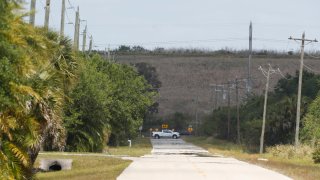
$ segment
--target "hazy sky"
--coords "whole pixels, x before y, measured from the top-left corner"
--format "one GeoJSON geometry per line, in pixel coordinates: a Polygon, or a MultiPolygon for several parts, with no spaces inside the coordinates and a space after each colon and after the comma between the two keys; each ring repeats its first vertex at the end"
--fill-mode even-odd
{"type": "MultiPolygon", "coordinates": [[[[298,43],[287,40],[288,36],[301,37],[302,31],[306,31],[306,37],[312,39],[316,38],[320,40],[320,0],[314,0],[200,0],[70,0],[70,3],[75,7],[79,6],[81,19],[87,20],[89,34],[93,36],[96,49],[103,49],[109,45],[114,48],[121,44],[128,45],[141,45],[148,48],[161,47],[174,47],[220,49],[225,47],[239,49],[248,49],[248,31],[250,20],[253,24],[253,45],[254,49],[265,49],[290,50],[300,48],[298,43]]],[[[60,22],[61,0],[51,0],[51,7],[50,28],[54,29],[58,31],[60,26],[60,22]]],[[[37,4],[36,25],[43,25],[44,17],[44,8],[45,0],[37,0],[37,4]]],[[[67,9],[67,15],[66,22],[74,22],[74,9],[67,9]]],[[[66,24],[66,34],[73,38],[73,34],[74,28],[72,24],[66,24]]],[[[307,49],[312,50],[320,50],[320,43],[307,45],[307,49]]],[[[30,0],[26,0],[26,7],[29,8],[30,0]]],[[[67,0],[67,8],[71,7],[67,0]]]]}

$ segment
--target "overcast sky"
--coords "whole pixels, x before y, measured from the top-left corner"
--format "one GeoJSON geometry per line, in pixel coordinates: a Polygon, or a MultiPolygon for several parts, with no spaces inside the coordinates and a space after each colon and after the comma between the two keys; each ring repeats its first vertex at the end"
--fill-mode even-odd
{"type": "MultiPolygon", "coordinates": [[[[312,39],[316,38],[320,40],[320,0],[314,0],[199,0],[70,0],[70,4],[67,0],[67,14],[66,23],[70,22],[74,22],[75,9],[69,9],[71,4],[75,7],[80,6],[80,18],[87,21],[89,34],[93,36],[96,49],[103,49],[109,46],[114,48],[121,44],[128,45],[139,45],[149,48],[161,47],[221,49],[226,47],[236,49],[248,49],[249,24],[251,20],[253,24],[253,45],[254,49],[282,50],[286,51],[300,48],[298,43],[287,40],[288,36],[301,37],[302,32],[306,31],[306,37],[312,39]]],[[[61,0],[51,0],[51,7],[50,28],[58,31],[60,27],[60,22],[61,0]]],[[[37,0],[37,5],[36,24],[42,27],[44,20],[44,8],[45,0],[37,0]]],[[[66,24],[66,34],[72,38],[74,29],[73,24],[66,24]]],[[[307,50],[320,50],[319,43],[307,45],[307,50]]],[[[25,0],[27,10],[31,0],[25,0]]],[[[85,22],[82,22],[81,28],[83,30],[85,22]]]]}

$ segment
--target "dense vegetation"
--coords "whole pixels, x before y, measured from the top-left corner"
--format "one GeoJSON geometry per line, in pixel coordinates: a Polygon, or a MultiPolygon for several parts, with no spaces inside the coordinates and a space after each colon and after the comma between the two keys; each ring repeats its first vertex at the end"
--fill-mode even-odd
{"type": "MultiPolygon", "coordinates": [[[[296,118],[296,99],[298,80],[298,73],[294,76],[287,75],[285,78],[279,80],[274,90],[269,95],[267,109],[265,140],[266,145],[270,146],[278,144],[292,144],[294,141],[295,126],[296,118]]],[[[301,116],[304,117],[301,122],[302,130],[300,134],[303,141],[308,144],[312,142],[313,147],[319,140],[319,99],[318,92],[320,88],[319,82],[320,76],[304,71],[302,91],[302,99],[301,116]]],[[[251,150],[256,151],[259,144],[261,131],[264,97],[260,96],[251,95],[245,103],[240,107],[241,137],[242,143],[247,145],[252,148],[251,150]]],[[[219,138],[235,141],[237,136],[236,129],[236,122],[237,116],[235,107],[231,107],[230,113],[231,125],[230,133],[228,136],[227,127],[228,107],[224,107],[215,110],[211,116],[207,118],[202,127],[203,133],[207,135],[213,135],[219,138]]]]}
{"type": "Polygon", "coordinates": [[[138,128],[142,123],[143,118],[149,106],[153,104],[153,98],[156,93],[148,91],[150,87],[145,79],[137,73],[134,67],[107,62],[96,55],[89,56],[72,51],[72,45],[67,37],[59,37],[57,33],[33,27],[22,21],[23,12],[20,8],[20,0],[1,0],[0,5],[0,130],[0,179],[31,179],[33,175],[33,166],[41,147],[50,150],[89,151],[101,151],[107,142],[117,145],[127,139],[135,136],[138,128]]]}

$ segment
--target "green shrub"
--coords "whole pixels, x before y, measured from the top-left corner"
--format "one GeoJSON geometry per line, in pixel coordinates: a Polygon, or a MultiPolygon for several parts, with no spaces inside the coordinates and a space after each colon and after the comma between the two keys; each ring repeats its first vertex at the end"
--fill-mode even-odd
{"type": "Polygon", "coordinates": [[[320,163],[320,148],[317,148],[312,154],[312,158],[314,161],[314,163],[320,163]]]}

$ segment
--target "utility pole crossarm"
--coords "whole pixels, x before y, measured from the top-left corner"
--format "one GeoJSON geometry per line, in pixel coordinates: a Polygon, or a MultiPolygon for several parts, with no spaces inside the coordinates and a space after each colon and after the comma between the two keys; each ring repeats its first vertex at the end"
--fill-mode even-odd
{"type": "Polygon", "coordinates": [[[318,40],[316,39],[313,40],[301,38],[294,38],[291,36],[287,39],[292,40],[299,41],[312,42],[318,42],[318,40]]]}

